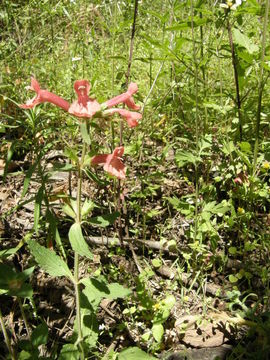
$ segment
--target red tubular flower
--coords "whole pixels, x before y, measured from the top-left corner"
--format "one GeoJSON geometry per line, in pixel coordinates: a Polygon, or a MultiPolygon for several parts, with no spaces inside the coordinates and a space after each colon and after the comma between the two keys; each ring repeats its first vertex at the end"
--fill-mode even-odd
{"type": "Polygon", "coordinates": [[[115,148],[112,154],[103,154],[94,156],[91,161],[91,165],[103,165],[104,170],[110,174],[111,175],[116,177],[121,180],[121,179],[125,179],[126,172],[126,168],[121,158],[123,155],[124,151],[124,147],[120,146],[115,148]]]}
{"type": "Polygon", "coordinates": [[[138,119],[139,121],[142,117],[142,115],[140,113],[136,112],[132,112],[128,110],[122,109],[112,108],[114,109],[110,109],[106,110],[103,112],[105,116],[107,115],[109,116],[115,114],[113,113],[117,113],[124,117],[127,122],[129,127],[136,127],[138,124],[138,119]]]}
{"type": "Polygon", "coordinates": [[[74,101],[68,110],[70,114],[77,116],[77,117],[92,118],[97,112],[101,110],[101,107],[99,103],[95,100],[89,97],[89,92],[91,87],[89,82],[86,80],[77,80],[74,84],[74,88],[77,94],[78,98],[78,100],[74,101]]]}
{"type": "Polygon", "coordinates": [[[132,96],[132,95],[138,91],[138,87],[136,83],[131,83],[128,88],[127,92],[126,92],[111,99],[107,101],[103,104],[101,105],[105,105],[108,108],[110,108],[117,105],[121,103],[125,103],[129,108],[136,111],[140,109],[140,108],[141,107],[136,105],[132,96]]]}
{"type": "Polygon", "coordinates": [[[40,103],[49,102],[60,107],[74,116],[81,118],[91,118],[95,116],[98,117],[107,117],[117,113],[127,121],[129,127],[134,127],[138,125],[138,122],[142,117],[141,113],[135,112],[140,109],[140,106],[136,105],[132,96],[138,89],[137,83],[131,83],[128,88],[127,92],[117,96],[100,105],[95,99],[89,97],[90,87],[90,83],[86,80],[75,80],[74,87],[78,97],[79,98],[70,105],[67,101],[53,93],[46,90],[41,89],[37,80],[32,77],[30,89],[36,92],[36,96],[32,99],[28,100],[26,104],[20,105],[21,108],[26,109],[32,108],[40,103]],[[111,108],[121,103],[126,104],[130,109],[135,110],[134,112],[125,109],[111,108]]]}
{"type": "Polygon", "coordinates": [[[26,104],[19,105],[20,107],[24,109],[28,109],[32,108],[41,103],[48,102],[52,103],[57,106],[65,110],[67,112],[70,106],[70,105],[67,101],[53,93],[49,92],[49,91],[41,89],[39,84],[37,80],[33,77],[31,79],[31,85],[29,89],[36,92],[36,96],[33,98],[27,101],[26,104]]]}

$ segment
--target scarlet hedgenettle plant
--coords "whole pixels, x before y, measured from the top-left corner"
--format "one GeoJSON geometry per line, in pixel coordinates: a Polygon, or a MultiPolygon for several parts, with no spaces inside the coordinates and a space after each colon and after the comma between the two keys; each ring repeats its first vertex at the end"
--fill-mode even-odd
{"type": "MultiPolygon", "coordinates": [[[[77,184],[76,203],[70,198],[71,208],[69,212],[73,218],[74,222],[69,231],[69,238],[70,244],[74,252],[74,267],[73,274],[68,268],[66,263],[55,253],[53,249],[49,250],[41,246],[32,239],[28,244],[31,252],[40,266],[53,276],[68,276],[74,285],[76,302],[76,320],[74,331],[77,336],[75,347],[78,352],[78,358],[85,359],[89,350],[89,344],[93,345],[93,338],[87,340],[89,332],[85,327],[83,319],[86,309],[81,310],[81,291],[85,292],[88,287],[90,292],[88,296],[90,300],[93,293],[89,289],[93,286],[90,279],[86,278],[82,281],[79,277],[79,256],[85,256],[92,260],[92,255],[84,238],[81,226],[85,218],[85,207],[91,209],[87,198],[84,205],[82,205],[81,193],[84,167],[87,162],[94,166],[97,165],[103,165],[104,170],[109,174],[121,180],[125,179],[126,175],[126,168],[122,160],[124,150],[123,146],[116,147],[111,154],[96,154],[90,161],[86,160],[87,147],[89,143],[82,135],[83,141],[82,151],[80,157],[76,156],[75,162],[77,177],[77,184]],[[57,270],[51,265],[55,263],[58,264],[57,270]],[[82,291],[81,288],[82,283],[86,286],[82,291]]],[[[29,89],[36,92],[36,96],[19,106],[24,109],[30,109],[41,103],[48,102],[53,104],[61,108],[70,114],[85,121],[81,123],[81,131],[87,131],[87,136],[89,136],[89,124],[87,121],[94,118],[106,119],[110,118],[115,114],[119,114],[127,123],[130,128],[136,127],[142,116],[138,111],[140,107],[134,103],[133,95],[138,91],[137,83],[131,83],[126,92],[115,97],[101,104],[96,100],[89,96],[90,88],[90,83],[86,80],[77,80],[74,84],[74,89],[77,95],[77,100],[71,103],[57,95],[41,88],[37,80],[32,77],[29,89]],[[133,111],[115,108],[118,104],[124,104],[133,111]]],[[[120,293],[117,293],[116,297],[122,297],[129,293],[126,289],[120,287],[120,293]]],[[[101,293],[100,298],[105,297],[105,293],[101,293]]],[[[101,290],[93,289],[95,294],[101,290]]],[[[86,311],[93,312],[93,307],[86,311]]]]}
{"type": "Polygon", "coordinates": [[[136,105],[132,96],[138,91],[137,83],[131,83],[128,88],[127,92],[117,96],[101,104],[100,104],[94,99],[89,97],[90,87],[91,89],[90,83],[86,80],[79,80],[75,81],[74,86],[75,92],[77,93],[78,99],[71,104],[67,101],[57,95],[46,90],[41,89],[37,80],[32,77],[31,80],[31,85],[29,89],[36,92],[36,96],[19,106],[24,109],[30,109],[41,103],[49,102],[63,109],[73,115],[80,118],[91,118],[95,117],[102,118],[107,118],[117,113],[127,121],[129,127],[135,127],[138,125],[138,121],[143,117],[139,112],[133,112],[123,109],[111,108],[122,103],[127,105],[130,109],[138,111],[141,107],[136,105]]]}

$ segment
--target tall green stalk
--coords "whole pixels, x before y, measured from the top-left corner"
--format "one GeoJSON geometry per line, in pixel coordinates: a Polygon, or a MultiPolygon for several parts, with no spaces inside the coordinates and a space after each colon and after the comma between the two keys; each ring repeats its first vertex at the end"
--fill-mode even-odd
{"type": "MultiPolygon", "coordinates": [[[[195,130],[196,150],[197,155],[199,152],[199,121],[198,100],[198,65],[196,53],[195,39],[194,28],[194,21],[193,23],[194,14],[193,1],[191,1],[191,15],[192,31],[192,35],[193,57],[193,61],[195,65],[194,81],[195,89],[195,100],[196,104],[195,113],[195,130]]],[[[196,161],[195,168],[195,215],[194,236],[194,241],[196,241],[198,225],[198,211],[199,189],[198,169],[198,165],[196,161]]]]}
{"type": "MultiPolygon", "coordinates": [[[[227,18],[227,29],[229,38],[229,42],[231,50],[232,62],[234,72],[234,76],[236,93],[236,98],[237,108],[239,127],[239,133],[240,143],[242,140],[243,136],[243,132],[242,127],[243,129],[242,120],[242,111],[241,106],[242,108],[242,103],[240,95],[239,77],[238,73],[237,64],[237,57],[235,52],[235,48],[232,35],[231,25],[228,17],[227,18]]],[[[226,16],[228,16],[229,15],[227,13],[226,16]]]]}
{"type": "Polygon", "coordinates": [[[0,322],[2,330],[7,347],[12,360],[16,360],[16,358],[13,352],[10,341],[6,328],[4,322],[1,310],[0,308],[0,322]]]}
{"type": "Polygon", "coordinates": [[[258,82],[258,101],[257,108],[255,134],[254,158],[253,165],[253,175],[255,175],[257,163],[259,144],[259,137],[260,129],[261,115],[262,99],[264,87],[263,76],[264,70],[264,66],[265,50],[266,44],[267,30],[268,20],[269,8],[270,0],[266,0],[265,14],[264,19],[263,29],[262,40],[261,61],[260,62],[260,70],[258,82]]]}
{"type": "MultiPolygon", "coordinates": [[[[82,344],[83,338],[81,324],[81,314],[80,297],[79,274],[79,255],[75,250],[74,259],[74,285],[75,289],[76,309],[76,315],[78,332],[78,336],[77,343],[80,349],[81,353],[81,360],[85,359],[84,349],[82,344]]],[[[78,173],[77,188],[77,197],[76,222],[80,225],[82,220],[81,215],[81,203],[82,181],[82,169],[86,152],[86,144],[87,143],[83,142],[83,146],[81,158],[78,164],[78,168],[77,173],[78,173]]]]}

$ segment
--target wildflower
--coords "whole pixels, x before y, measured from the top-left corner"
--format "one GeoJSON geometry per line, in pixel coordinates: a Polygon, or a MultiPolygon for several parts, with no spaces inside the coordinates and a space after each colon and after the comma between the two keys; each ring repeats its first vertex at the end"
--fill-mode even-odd
{"type": "Polygon", "coordinates": [[[96,155],[92,158],[91,163],[93,165],[103,165],[104,170],[109,173],[109,174],[118,178],[119,179],[125,179],[126,172],[126,168],[121,158],[124,152],[124,148],[125,147],[121,146],[115,148],[112,154],[104,154],[96,155]]]}
{"type": "Polygon", "coordinates": [[[243,208],[239,207],[238,206],[237,212],[240,214],[244,214],[245,212],[245,210],[243,208]]]}
{"type": "Polygon", "coordinates": [[[107,101],[102,105],[104,105],[108,108],[110,108],[117,105],[121,103],[125,103],[130,109],[135,110],[139,110],[140,108],[141,107],[136,105],[132,96],[132,95],[138,91],[138,87],[136,83],[131,83],[128,88],[128,91],[111,99],[107,101]]]}
{"type": "Polygon", "coordinates": [[[270,163],[267,161],[266,161],[262,164],[262,168],[266,170],[269,170],[270,166],[270,163]]]}
{"type": "Polygon", "coordinates": [[[106,117],[107,114],[109,116],[114,114],[117,113],[124,117],[127,122],[127,123],[130,128],[135,127],[138,125],[138,119],[139,121],[142,117],[142,115],[141,114],[137,112],[132,112],[124,109],[120,109],[114,108],[113,109],[109,109],[104,111],[103,113],[106,117]]]}
{"type": "Polygon", "coordinates": [[[66,111],[68,111],[70,105],[67,101],[53,93],[50,92],[46,90],[41,89],[39,84],[37,80],[33,77],[31,79],[31,86],[27,88],[29,89],[36,92],[36,96],[26,102],[26,104],[19,105],[20,107],[24,109],[28,109],[32,108],[41,103],[48,102],[52,103],[57,106],[58,106],[66,111]]]}
{"type": "Polygon", "coordinates": [[[238,177],[234,179],[234,183],[237,184],[242,185],[243,183],[242,179],[239,177],[238,177]]]}
{"type": "Polygon", "coordinates": [[[99,103],[95,100],[89,97],[89,92],[91,87],[89,82],[86,80],[77,80],[74,84],[74,89],[77,93],[78,99],[72,103],[68,110],[69,113],[78,117],[85,117],[92,118],[97,112],[101,110],[101,107],[99,103]]]}
{"type": "Polygon", "coordinates": [[[249,185],[249,180],[247,175],[245,174],[247,173],[241,172],[240,172],[234,180],[233,180],[235,184],[239,185],[243,185],[244,184],[249,185]]]}
{"type": "Polygon", "coordinates": [[[93,98],[89,97],[90,87],[90,83],[86,80],[77,80],[74,84],[74,88],[78,98],[70,105],[67,101],[53,93],[46,90],[41,89],[37,80],[32,77],[31,80],[31,85],[29,89],[36,92],[36,96],[32,99],[28,100],[26,104],[20,105],[21,108],[26,109],[32,108],[41,103],[48,102],[60,107],[71,114],[80,118],[105,117],[105,118],[117,113],[126,120],[129,127],[134,127],[138,125],[138,121],[142,118],[141,114],[137,112],[140,108],[140,106],[136,105],[132,96],[137,92],[138,88],[136,83],[131,83],[128,88],[127,92],[117,96],[101,104],[93,98]],[[135,110],[134,112],[124,109],[111,108],[121,103],[126,104],[130,109],[135,110]]]}
{"type": "Polygon", "coordinates": [[[243,1],[244,0],[236,0],[232,1],[230,0],[226,0],[226,2],[225,3],[221,3],[220,6],[221,7],[227,9],[234,10],[238,9],[236,8],[241,5],[243,1]]]}

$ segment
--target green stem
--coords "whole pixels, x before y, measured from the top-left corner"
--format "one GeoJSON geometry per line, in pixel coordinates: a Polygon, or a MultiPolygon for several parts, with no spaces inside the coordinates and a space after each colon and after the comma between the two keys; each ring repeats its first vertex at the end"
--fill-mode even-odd
{"type": "MultiPolygon", "coordinates": [[[[192,23],[192,34],[193,56],[193,61],[195,65],[195,75],[194,79],[195,85],[195,100],[196,104],[195,113],[195,126],[196,148],[196,153],[198,156],[199,150],[199,132],[198,99],[198,64],[197,59],[195,41],[194,26],[193,19],[194,15],[193,0],[191,3],[191,9],[192,15],[191,13],[192,23]]],[[[194,240],[195,242],[197,237],[198,221],[198,210],[199,188],[198,165],[196,162],[195,167],[195,215],[194,236],[194,240]]]]}
{"type": "Polygon", "coordinates": [[[255,175],[257,163],[259,144],[259,136],[260,130],[261,114],[262,100],[264,85],[263,78],[264,66],[263,68],[264,63],[265,53],[266,42],[267,30],[268,20],[269,8],[270,0],[266,0],[266,4],[264,20],[262,39],[262,49],[261,54],[260,71],[259,75],[258,92],[258,102],[257,106],[256,125],[255,142],[254,151],[253,172],[253,176],[255,175]]]}
{"type": "Polygon", "coordinates": [[[241,106],[242,106],[240,94],[239,79],[237,67],[237,57],[235,51],[234,43],[233,40],[231,27],[230,22],[228,17],[227,19],[227,27],[229,39],[230,46],[231,48],[232,62],[234,73],[235,84],[236,92],[236,97],[237,109],[239,125],[239,133],[240,143],[242,140],[243,135],[242,126],[242,117],[241,106]]]}
{"type": "MultiPolygon", "coordinates": [[[[76,314],[78,334],[77,343],[80,349],[81,353],[81,360],[85,359],[84,349],[82,344],[83,338],[81,324],[81,316],[80,297],[79,274],[79,255],[75,250],[74,257],[74,285],[75,289],[76,309],[76,314]]],[[[86,144],[84,141],[83,146],[82,153],[80,162],[78,164],[78,172],[77,191],[77,195],[76,223],[81,224],[81,207],[82,173],[82,169],[86,152],[86,144]]]]}
{"type": "Polygon", "coordinates": [[[16,360],[16,358],[13,352],[10,342],[9,336],[8,336],[6,328],[4,322],[1,310],[0,308],[0,321],[2,330],[7,347],[10,355],[12,359],[12,360],[16,360]]]}
{"type": "Polygon", "coordinates": [[[28,323],[23,307],[22,303],[20,298],[19,297],[17,298],[20,309],[22,316],[25,326],[28,337],[29,340],[31,336],[31,333],[28,323]]]}

